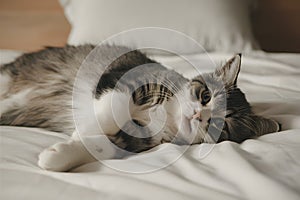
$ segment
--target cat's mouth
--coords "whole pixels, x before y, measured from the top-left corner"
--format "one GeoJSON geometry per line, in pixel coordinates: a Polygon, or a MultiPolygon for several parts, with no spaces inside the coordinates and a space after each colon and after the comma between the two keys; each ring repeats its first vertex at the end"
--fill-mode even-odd
{"type": "Polygon", "coordinates": [[[181,142],[181,144],[185,144],[190,145],[188,144],[198,143],[204,134],[200,132],[199,132],[201,128],[198,126],[202,126],[198,123],[200,123],[198,120],[192,117],[182,116],[181,122],[177,137],[181,142]]]}
{"type": "Polygon", "coordinates": [[[193,128],[194,120],[192,117],[183,116],[181,124],[180,131],[181,133],[186,135],[187,134],[192,134],[194,132],[195,128],[194,126],[193,128]]]}

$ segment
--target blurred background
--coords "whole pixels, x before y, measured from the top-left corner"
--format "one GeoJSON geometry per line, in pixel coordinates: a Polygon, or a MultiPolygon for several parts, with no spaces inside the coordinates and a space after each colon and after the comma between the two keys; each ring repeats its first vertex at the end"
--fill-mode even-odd
{"type": "Polygon", "coordinates": [[[0,0],[0,25],[1,29],[0,34],[0,49],[9,49],[30,51],[39,49],[45,46],[61,46],[65,44],[71,27],[65,17],[62,8],[57,0],[0,0]]]}
{"type": "MultiPolygon", "coordinates": [[[[31,51],[40,49],[44,46],[61,46],[65,44],[71,28],[64,15],[63,10],[57,0],[0,0],[0,49],[9,49],[31,51]]],[[[260,44],[263,50],[270,52],[300,52],[300,0],[258,0],[251,17],[252,21],[253,30],[256,38],[260,44]]]]}

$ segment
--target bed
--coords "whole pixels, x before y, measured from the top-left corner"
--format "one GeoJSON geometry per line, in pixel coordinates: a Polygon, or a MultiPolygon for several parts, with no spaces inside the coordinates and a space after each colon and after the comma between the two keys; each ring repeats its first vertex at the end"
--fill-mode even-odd
{"type": "MultiPolygon", "coordinates": [[[[0,174],[1,188],[0,199],[81,199],[85,198],[94,199],[226,199],[290,199],[300,199],[300,109],[299,105],[300,95],[300,54],[294,53],[268,53],[261,51],[251,40],[251,34],[237,44],[236,49],[228,50],[225,43],[220,49],[212,49],[209,53],[203,52],[188,52],[189,58],[203,67],[203,71],[212,69],[212,63],[218,64],[230,58],[237,49],[243,48],[242,68],[238,83],[239,87],[245,92],[256,113],[278,120],[282,125],[282,131],[247,140],[240,144],[226,141],[218,144],[204,144],[194,145],[188,148],[171,144],[164,144],[145,152],[123,159],[109,160],[87,164],[74,169],[67,173],[45,171],[37,166],[38,154],[45,148],[57,142],[68,140],[69,136],[36,128],[0,126],[1,139],[0,156],[0,174]]],[[[192,72],[185,61],[174,55],[151,55],[158,61],[187,76],[191,76],[192,72]]],[[[90,35],[85,37],[86,33],[76,32],[76,28],[82,30],[78,21],[69,38],[69,43],[79,44],[87,39],[98,40],[90,35]]],[[[13,61],[22,52],[6,50],[0,50],[0,57],[1,64],[13,61]]],[[[61,1],[64,6],[68,19],[75,24],[77,19],[72,19],[71,15],[73,6],[79,6],[66,1],[61,1]]],[[[220,44],[211,46],[211,48],[218,48],[220,44]]],[[[96,2],[91,1],[91,5],[96,2]]]]}

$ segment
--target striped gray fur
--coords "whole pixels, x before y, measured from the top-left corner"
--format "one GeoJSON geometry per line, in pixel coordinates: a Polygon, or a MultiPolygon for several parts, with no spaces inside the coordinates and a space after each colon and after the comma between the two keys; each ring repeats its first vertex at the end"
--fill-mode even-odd
{"type": "MultiPolygon", "coordinates": [[[[96,65],[103,74],[98,83],[92,86],[94,89],[93,94],[95,99],[100,99],[103,93],[112,90],[129,93],[135,105],[152,107],[156,105],[161,105],[172,100],[176,94],[187,88],[192,100],[198,102],[204,107],[210,102],[204,102],[203,98],[211,98],[212,103],[211,116],[209,120],[209,126],[204,127],[206,133],[216,142],[227,140],[241,142],[246,139],[272,132],[277,131],[279,126],[277,122],[254,114],[244,94],[237,86],[237,79],[240,69],[240,65],[236,70],[232,69],[232,60],[220,67],[214,72],[196,76],[192,80],[188,80],[176,72],[166,68],[139,51],[134,50],[118,58],[107,67],[101,64],[103,60],[112,57],[127,47],[105,46],[99,52],[96,65]],[[215,137],[214,133],[221,131],[220,137],[215,137]],[[227,107],[224,107],[224,98],[227,107]],[[146,67],[139,68],[142,64],[146,67]],[[206,92],[206,97],[202,95],[206,92]]],[[[74,131],[74,127],[72,115],[72,94],[75,77],[80,66],[88,54],[94,49],[94,45],[85,45],[81,46],[66,46],[62,48],[49,47],[40,51],[23,55],[14,62],[0,66],[0,74],[11,78],[7,91],[1,94],[0,101],[4,101],[21,92],[30,89],[26,95],[26,102],[17,105],[1,114],[0,125],[35,127],[44,128],[48,130],[70,134],[74,131]]],[[[115,144],[124,149],[134,152],[144,151],[161,143],[174,141],[175,135],[169,132],[160,134],[166,134],[158,139],[154,137],[138,138],[121,131],[109,137],[115,144]]],[[[146,125],[140,119],[133,119],[135,124],[142,127],[146,125]]],[[[191,143],[207,142],[203,135],[191,143]]],[[[144,133],[134,133],[138,134],[151,135],[147,129],[144,133]]],[[[169,130],[173,130],[171,126],[169,130]]]]}

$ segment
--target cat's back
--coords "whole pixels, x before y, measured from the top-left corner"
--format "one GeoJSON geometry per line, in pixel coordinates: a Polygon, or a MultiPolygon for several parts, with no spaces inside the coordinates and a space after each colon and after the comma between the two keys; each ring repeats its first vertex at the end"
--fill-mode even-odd
{"type": "Polygon", "coordinates": [[[8,73],[10,76],[15,77],[33,80],[37,78],[43,79],[45,75],[46,76],[57,73],[70,75],[76,72],[80,65],[87,55],[91,52],[94,47],[93,45],[84,45],[75,47],[75,46],[66,45],[65,47],[47,47],[44,49],[36,52],[30,53],[26,53],[19,57],[13,62],[1,66],[0,71],[2,73],[8,73]]]}
{"type": "Polygon", "coordinates": [[[71,119],[72,115],[71,110],[71,96],[73,88],[73,82],[79,67],[87,55],[95,48],[91,45],[85,45],[76,47],[68,45],[62,48],[54,47],[48,47],[37,52],[23,54],[13,62],[0,66],[0,80],[1,84],[0,103],[0,125],[5,125],[28,126],[46,128],[55,131],[69,133],[73,132],[73,125],[71,119]]]}
{"type": "Polygon", "coordinates": [[[94,45],[68,46],[62,48],[50,47],[37,52],[24,54],[11,63],[0,66],[0,81],[4,83],[0,93],[1,113],[0,125],[9,125],[28,126],[46,128],[53,131],[71,133],[74,128],[72,117],[72,95],[74,82],[79,68],[86,60],[91,67],[88,69],[89,73],[96,77],[101,70],[105,76],[100,80],[105,80],[99,84],[92,85],[87,89],[94,88],[99,94],[99,88],[113,88],[113,85],[109,85],[112,81],[118,79],[129,70],[137,66],[155,62],[151,60],[144,54],[138,51],[131,51],[128,47],[112,46],[102,46],[96,49],[94,45]],[[127,55],[122,54],[127,52],[127,55]]]}

